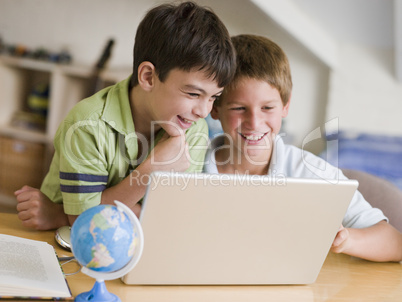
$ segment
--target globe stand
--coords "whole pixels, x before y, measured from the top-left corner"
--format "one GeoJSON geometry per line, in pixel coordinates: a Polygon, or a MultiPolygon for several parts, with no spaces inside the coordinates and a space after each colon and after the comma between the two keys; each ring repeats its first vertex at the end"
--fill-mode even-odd
{"type": "Polygon", "coordinates": [[[103,280],[96,280],[96,281],[93,287],[90,291],[79,294],[75,299],[75,302],[86,302],[90,301],[97,302],[121,302],[120,298],[114,294],[109,292],[108,291],[105,284],[103,280]]]}
{"type": "MultiPolygon", "coordinates": [[[[113,272],[101,272],[95,271],[84,266],[82,267],[81,272],[97,280],[96,281],[93,287],[90,291],[79,294],[75,299],[75,302],[85,302],[89,301],[96,302],[121,302],[121,298],[107,291],[104,280],[113,280],[124,276],[135,267],[142,255],[144,244],[144,237],[141,225],[138,219],[132,211],[127,206],[120,202],[115,201],[118,210],[126,214],[132,223],[134,228],[137,232],[138,238],[138,244],[135,248],[134,254],[129,262],[125,266],[118,270],[113,272]]],[[[72,247],[74,253],[74,244],[72,247]]]]}

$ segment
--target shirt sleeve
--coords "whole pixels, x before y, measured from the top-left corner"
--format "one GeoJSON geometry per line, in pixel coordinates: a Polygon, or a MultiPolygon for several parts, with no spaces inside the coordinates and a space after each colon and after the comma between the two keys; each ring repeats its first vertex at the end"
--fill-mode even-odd
{"type": "MultiPolygon", "coordinates": [[[[384,220],[388,222],[388,218],[385,216],[381,210],[377,208],[373,208],[365,199],[361,193],[357,190],[354,195],[349,206],[347,211],[343,219],[343,226],[349,228],[364,228],[372,226],[379,222],[384,220]]],[[[347,179],[344,175],[340,172],[342,178],[347,179]]]]}
{"type": "MultiPolygon", "coordinates": [[[[278,172],[290,177],[315,178],[327,180],[348,179],[346,176],[344,176],[341,170],[327,162],[323,159],[304,150],[302,155],[302,150],[293,146],[284,146],[282,142],[282,149],[279,154],[277,167],[275,168],[280,171],[278,172]]],[[[342,222],[343,226],[349,228],[362,228],[369,227],[383,220],[388,221],[387,217],[383,213],[380,209],[374,208],[368,203],[360,192],[356,191],[347,210],[342,222]]]]}
{"type": "Polygon", "coordinates": [[[102,121],[84,120],[73,124],[64,122],[60,128],[55,140],[55,146],[56,152],[59,162],[59,176],[60,189],[64,206],[65,213],[71,215],[78,215],[87,209],[100,204],[102,191],[107,188],[108,180],[108,174],[105,147],[106,149],[106,143],[103,129],[105,128],[102,121]]]}

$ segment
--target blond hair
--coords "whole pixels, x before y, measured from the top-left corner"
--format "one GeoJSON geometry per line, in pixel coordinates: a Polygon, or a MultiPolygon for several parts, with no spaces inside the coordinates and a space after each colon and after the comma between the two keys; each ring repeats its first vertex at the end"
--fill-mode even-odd
{"type": "Polygon", "coordinates": [[[237,53],[236,57],[237,65],[235,75],[232,81],[224,90],[228,90],[233,86],[234,88],[238,80],[244,77],[254,79],[265,81],[273,87],[277,89],[281,97],[283,105],[286,105],[290,98],[292,87],[292,82],[290,66],[286,55],[282,49],[275,43],[266,37],[254,35],[238,35],[231,38],[233,44],[237,53]]]}

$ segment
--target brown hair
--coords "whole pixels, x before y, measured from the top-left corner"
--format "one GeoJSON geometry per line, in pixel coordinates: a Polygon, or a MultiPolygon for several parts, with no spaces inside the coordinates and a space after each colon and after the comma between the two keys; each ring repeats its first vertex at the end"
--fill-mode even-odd
{"type": "Polygon", "coordinates": [[[227,89],[235,86],[237,81],[241,78],[246,77],[265,81],[273,87],[277,89],[281,97],[283,105],[286,105],[290,98],[292,87],[292,82],[290,66],[286,55],[282,49],[275,43],[266,37],[254,35],[240,35],[232,37],[232,42],[235,48],[237,55],[237,66],[234,78],[227,89]]]}
{"type": "Polygon", "coordinates": [[[154,65],[160,81],[164,82],[170,70],[177,68],[186,71],[194,69],[203,70],[217,82],[219,87],[223,87],[229,83],[235,73],[235,54],[228,31],[217,15],[208,8],[200,6],[192,2],[184,2],[178,5],[170,4],[163,4],[150,10],[139,24],[135,38],[133,72],[130,85],[133,87],[138,84],[138,66],[145,61],[149,61],[154,65]]]}

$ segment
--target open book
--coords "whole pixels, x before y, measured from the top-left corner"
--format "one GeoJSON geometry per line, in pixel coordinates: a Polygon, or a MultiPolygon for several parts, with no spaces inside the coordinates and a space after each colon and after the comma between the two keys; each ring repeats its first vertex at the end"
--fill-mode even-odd
{"type": "Polygon", "coordinates": [[[27,298],[36,299],[67,300],[73,300],[72,296],[57,258],[54,248],[46,242],[31,240],[13,236],[0,234],[0,299],[10,299],[15,298],[22,299],[27,298]]]}

